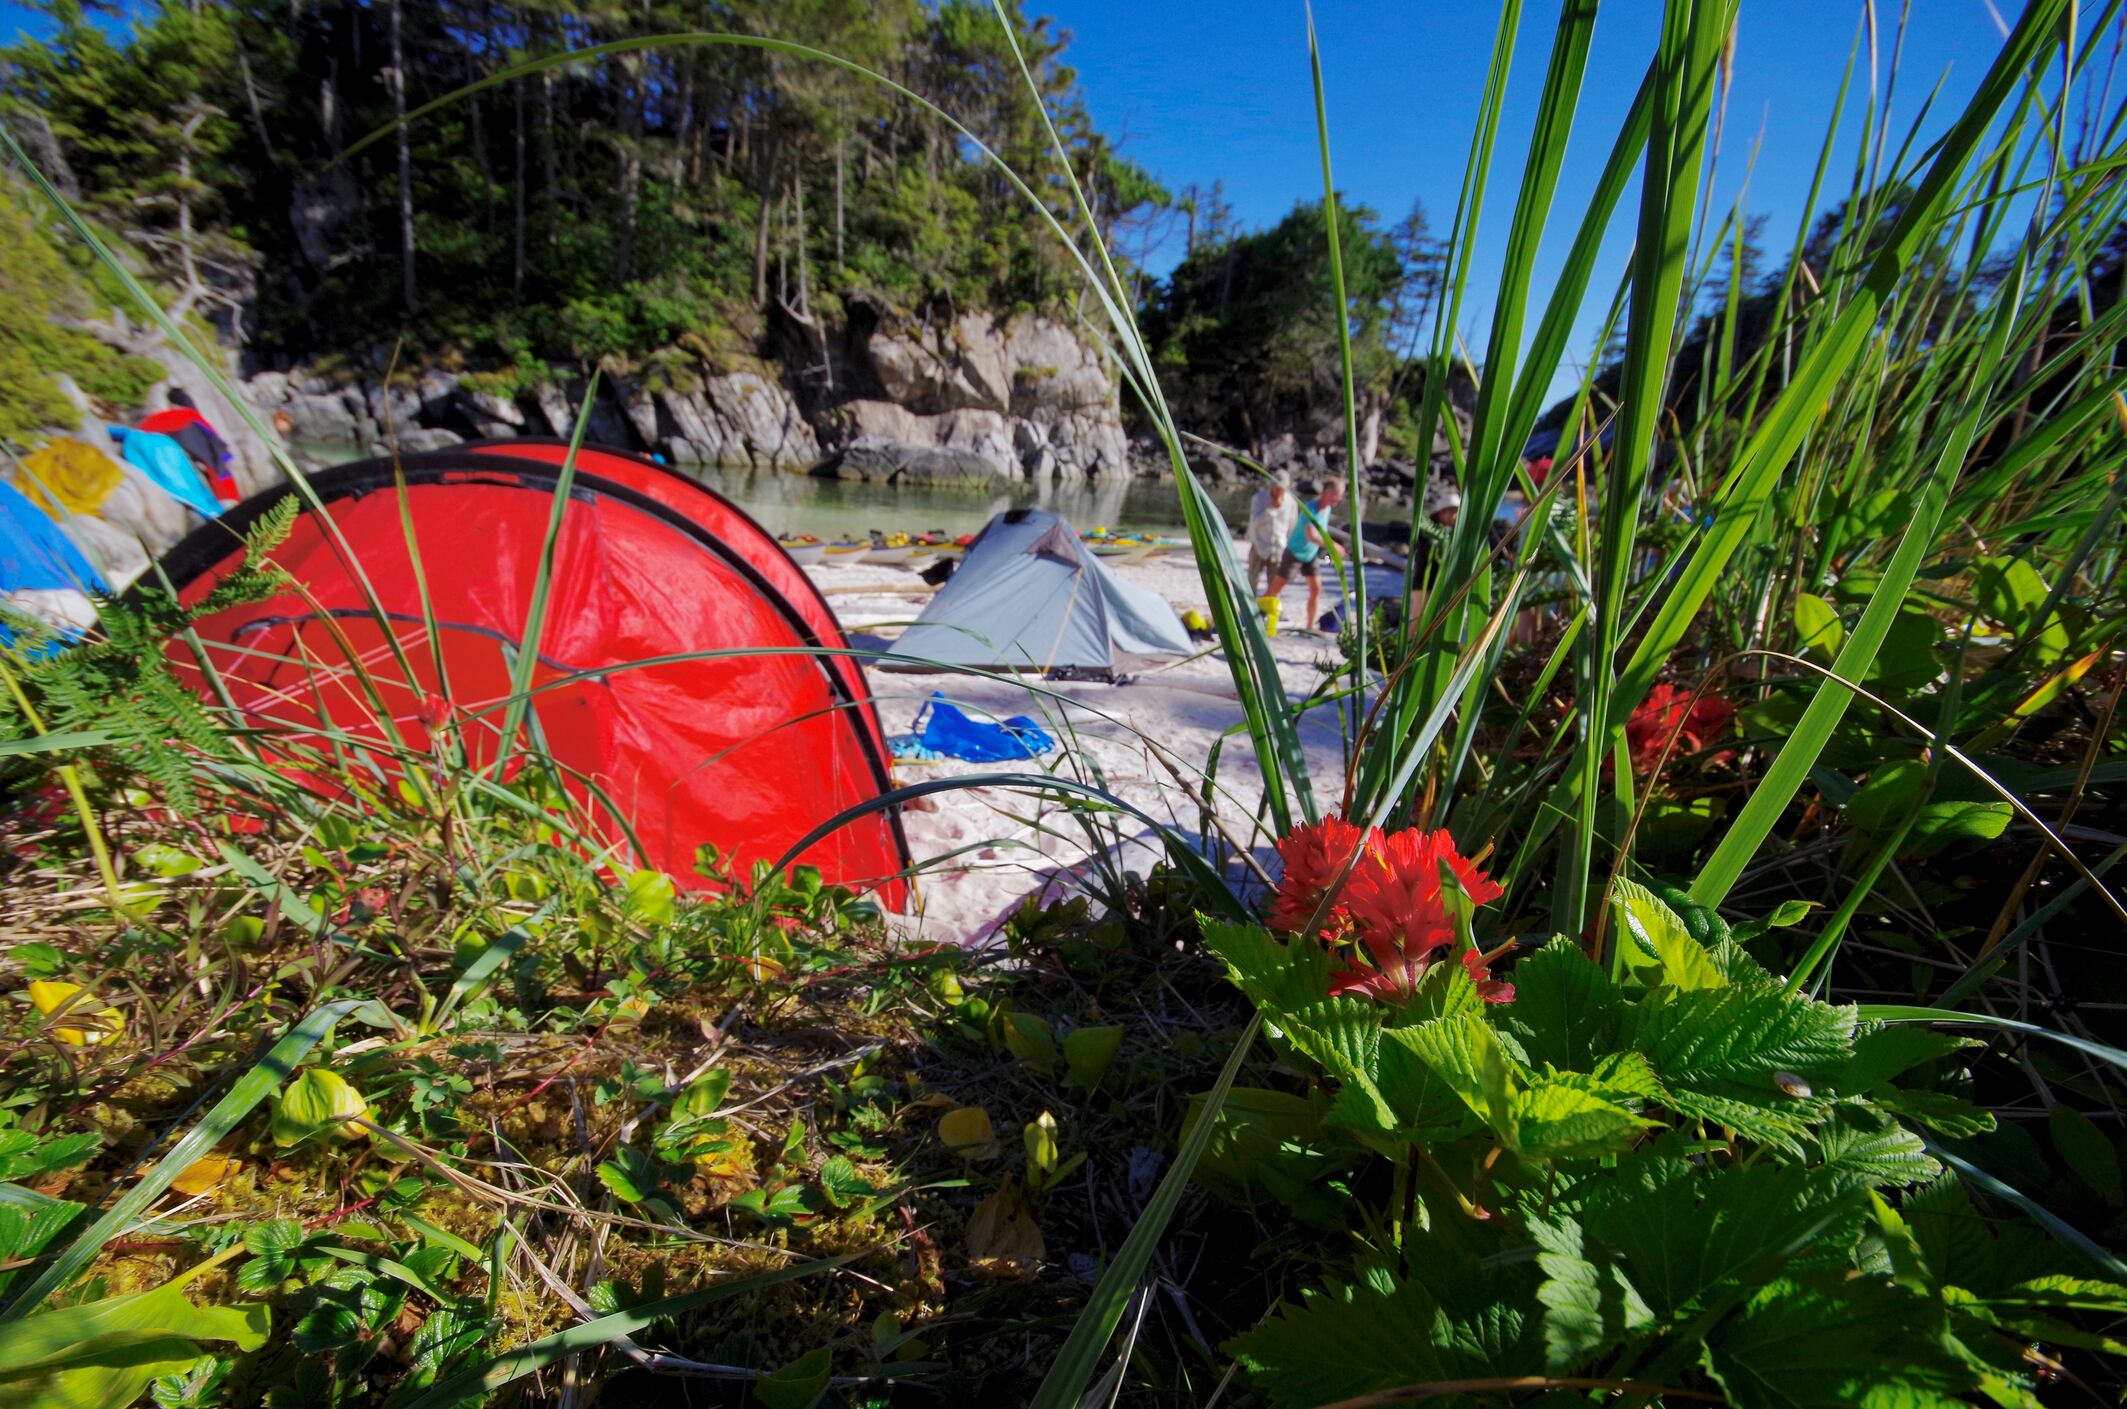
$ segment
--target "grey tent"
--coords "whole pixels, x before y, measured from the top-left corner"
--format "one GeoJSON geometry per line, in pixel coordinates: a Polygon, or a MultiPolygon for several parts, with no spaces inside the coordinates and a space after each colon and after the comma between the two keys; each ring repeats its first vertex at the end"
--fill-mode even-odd
{"type": "Polygon", "coordinates": [[[1191,643],[1172,607],[1158,595],[1123,581],[1084,546],[1071,526],[1059,516],[1038,510],[1013,510],[991,519],[967,550],[962,564],[892,649],[912,669],[931,662],[1006,670],[1049,669],[1117,670],[1121,656],[1189,652],[1191,643]]]}

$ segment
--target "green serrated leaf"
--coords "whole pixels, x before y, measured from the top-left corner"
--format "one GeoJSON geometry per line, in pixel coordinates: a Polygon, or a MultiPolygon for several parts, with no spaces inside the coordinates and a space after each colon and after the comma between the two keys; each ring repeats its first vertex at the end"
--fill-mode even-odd
{"type": "Polygon", "coordinates": [[[1537,1294],[1543,1308],[1547,1372],[1555,1375],[1571,1373],[1655,1322],[1654,1314],[1628,1279],[1614,1252],[1587,1238],[1576,1220],[1532,1218],[1528,1228],[1540,1250],[1537,1261],[1545,1279],[1537,1294]]]}
{"type": "Polygon", "coordinates": [[[1878,1087],[1871,1096],[1875,1104],[1950,1139],[1960,1139],[1991,1132],[1996,1128],[1996,1119],[1992,1113],[1961,1098],[1947,1093],[1925,1090],[1878,1087]]]}
{"type": "Polygon", "coordinates": [[[1838,1107],[1832,1118],[1815,1132],[1821,1156],[1821,1169],[1841,1177],[1857,1179],[1872,1187],[1904,1186],[1931,1181],[1941,1175],[1941,1165],[1927,1154],[1924,1142],[1910,1130],[1866,1106],[1850,1104],[1838,1107]]]}
{"type": "Polygon", "coordinates": [[[1499,1106],[1518,1082],[1519,1073],[1490,1026],[1480,1015],[1466,1014],[1410,1027],[1394,1029],[1385,1034],[1387,1039],[1410,1050],[1480,1118],[1492,1122],[1500,1115],[1499,1106]]]}
{"type": "Polygon", "coordinates": [[[824,1162],[817,1176],[819,1185],[826,1200],[833,1208],[843,1209],[878,1192],[875,1186],[865,1179],[847,1156],[836,1155],[824,1162]]]}
{"type": "Polygon", "coordinates": [[[1624,950],[1626,966],[1645,986],[1682,990],[1722,989],[1728,982],[1704,944],[1692,936],[1683,919],[1651,890],[1622,877],[1616,881],[1611,894],[1612,920],[1624,950]]]}
{"type": "Polygon", "coordinates": [[[1317,943],[1282,944],[1260,926],[1224,924],[1205,918],[1200,920],[1204,946],[1225,964],[1235,983],[1270,1017],[1314,1003],[1327,993],[1333,965],[1324,946],[1317,943]]]}
{"type": "Polygon", "coordinates": [[[1495,1298],[1483,1306],[1444,1306],[1436,1290],[1415,1281],[1398,1282],[1385,1278],[1353,1286],[1336,1285],[1303,1293],[1298,1306],[1288,1303],[1280,1314],[1226,1344],[1277,1409],[1301,1409],[1405,1385],[1466,1377],[1541,1373],[1543,1358],[1540,1329],[1519,1304],[1528,1294],[1495,1298]]]}
{"type": "Polygon", "coordinates": [[[1962,1403],[1958,1393],[1970,1387],[1975,1375],[1944,1347],[1949,1335],[1940,1308],[1880,1277],[1836,1281],[1778,1279],[1752,1293],[1740,1315],[1723,1321],[1707,1338],[1701,1361],[1738,1409],[1946,1409],[1962,1403]]]}
{"type": "Polygon", "coordinates": [[[1510,1097],[1513,1119],[1514,1145],[1526,1158],[1541,1159],[1588,1157],[1623,1151],[1641,1131],[1656,1125],[1614,1100],[1589,1077],[1571,1073],[1541,1079],[1510,1097]]]}
{"type": "Polygon", "coordinates": [[[1614,1050],[1625,1001],[1607,974],[1572,941],[1560,937],[1518,963],[1513,970],[1515,1001],[1502,1007],[1497,1019],[1520,1043],[1532,1064],[1547,1064],[1562,1071],[1590,1071],[1600,1055],[1614,1050]]]}
{"type": "Polygon", "coordinates": [[[1929,1061],[1941,1059],[1982,1044],[1973,1039],[1947,1034],[1914,1024],[1870,1025],[1855,1037],[1852,1059],[1836,1076],[1833,1088],[1844,1094],[1862,1094],[1929,1061]]]}
{"type": "Polygon", "coordinates": [[[1605,1181],[1591,1186],[1581,1220],[1589,1233],[1623,1256],[1632,1282],[1652,1309],[1667,1320],[1686,1314],[1717,1288],[1773,1273],[1841,1221],[1858,1223],[1866,1205],[1861,1189],[1797,1166],[1764,1164],[1743,1168],[1693,1165],[1662,1152],[1658,1147],[1636,1154],[1605,1181]]]}
{"type": "Polygon", "coordinates": [[[1855,1009],[1819,1003],[1774,987],[1660,991],[1630,1009],[1627,1040],[1648,1058],[1658,1076],[1668,1088],[1721,1080],[1775,1094],[1774,1075],[1789,1072],[1812,1080],[1832,1078],[1851,1057],[1856,1021],[1855,1009]]]}

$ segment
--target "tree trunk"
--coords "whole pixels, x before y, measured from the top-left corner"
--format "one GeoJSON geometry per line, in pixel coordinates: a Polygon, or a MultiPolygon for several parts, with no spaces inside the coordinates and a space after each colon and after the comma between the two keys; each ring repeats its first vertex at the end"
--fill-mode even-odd
{"type": "Polygon", "coordinates": [[[844,264],[844,238],[845,216],[844,183],[845,167],[843,135],[838,131],[834,148],[835,161],[834,174],[835,178],[834,207],[835,260],[838,268],[844,264]]]}
{"type": "Polygon", "coordinates": [[[756,243],[754,263],[754,298],[757,306],[766,307],[768,292],[767,281],[771,215],[774,202],[773,185],[774,165],[771,151],[768,159],[761,164],[760,205],[756,233],[756,243]]]}
{"type": "Polygon", "coordinates": [[[277,154],[264,120],[260,101],[246,55],[239,45],[236,52],[241,79],[254,129],[270,165],[277,160],[277,154]]]}
{"type": "Polygon", "coordinates": [[[809,320],[811,315],[806,247],[807,228],[805,210],[805,186],[803,172],[803,161],[795,163],[794,176],[795,210],[794,241],[796,251],[798,308],[803,317],[809,320]]]}
{"type": "Polygon", "coordinates": [[[526,118],[523,79],[512,81],[514,117],[513,242],[512,289],[514,299],[521,302],[526,271],[527,235],[526,167],[527,147],[525,127],[526,118]]]}
{"type": "Polygon", "coordinates": [[[416,253],[412,197],[410,142],[405,120],[407,110],[403,47],[402,0],[388,0],[387,15],[390,62],[388,80],[395,119],[398,175],[398,204],[402,265],[402,290],[405,310],[409,315],[418,312],[419,306],[415,261],[416,253]]]}
{"type": "Polygon", "coordinates": [[[684,179],[696,124],[693,64],[680,60],[674,65],[679,71],[677,110],[678,120],[672,152],[669,181],[677,189],[684,179]]]}
{"type": "Polygon", "coordinates": [[[55,188],[70,200],[79,201],[82,195],[77,180],[65,158],[63,150],[47,118],[35,108],[26,106],[17,110],[10,123],[26,152],[55,188]]]}
{"type": "Polygon", "coordinates": [[[618,159],[618,181],[621,209],[615,264],[615,281],[625,282],[631,277],[637,226],[641,179],[641,152],[644,121],[641,98],[642,90],[636,56],[630,55],[620,60],[627,77],[619,89],[621,135],[618,159]]]}
{"type": "Polygon", "coordinates": [[[476,168],[480,173],[483,189],[482,213],[484,218],[494,201],[494,179],[486,147],[480,98],[477,94],[467,98],[470,127],[470,140],[476,168]]]}

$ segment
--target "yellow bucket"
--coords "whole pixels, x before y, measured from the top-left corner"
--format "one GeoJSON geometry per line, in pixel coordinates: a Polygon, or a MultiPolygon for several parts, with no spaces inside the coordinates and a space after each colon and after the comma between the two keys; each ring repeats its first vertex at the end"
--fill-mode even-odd
{"type": "Polygon", "coordinates": [[[1281,599],[1274,595],[1266,595],[1257,598],[1256,603],[1264,615],[1267,635],[1273,636],[1277,634],[1281,609],[1281,599]]]}

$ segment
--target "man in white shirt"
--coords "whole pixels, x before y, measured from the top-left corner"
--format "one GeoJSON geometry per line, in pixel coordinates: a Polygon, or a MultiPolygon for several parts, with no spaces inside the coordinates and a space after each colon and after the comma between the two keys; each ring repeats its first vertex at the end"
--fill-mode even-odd
{"type": "Polygon", "coordinates": [[[1290,492],[1290,474],[1283,469],[1272,473],[1266,486],[1255,493],[1251,502],[1247,535],[1248,543],[1247,578],[1251,592],[1259,596],[1264,595],[1295,525],[1297,506],[1290,492]]]}

